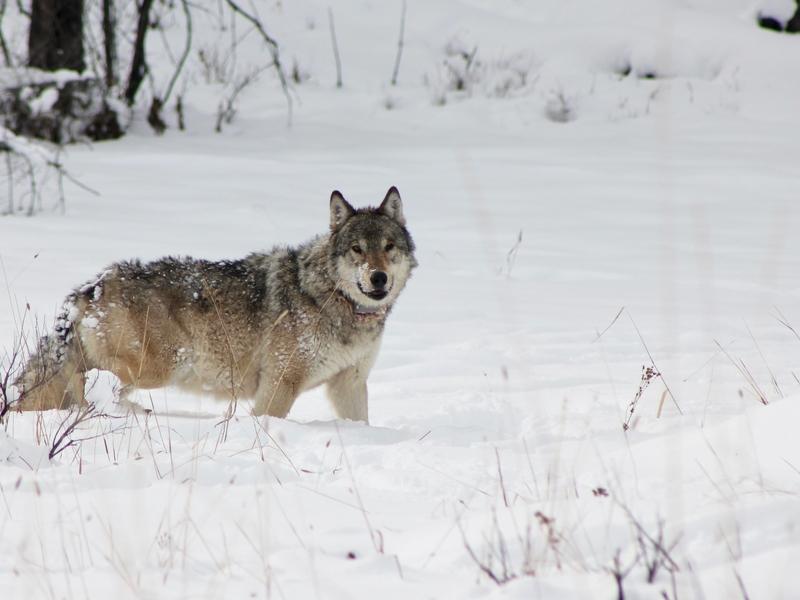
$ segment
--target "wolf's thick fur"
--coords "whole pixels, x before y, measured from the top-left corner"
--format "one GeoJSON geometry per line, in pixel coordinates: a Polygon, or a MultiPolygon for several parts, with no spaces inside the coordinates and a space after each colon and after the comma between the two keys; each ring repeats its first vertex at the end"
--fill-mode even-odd
{"type": "Polygon", "coordinates": [[[66,300],[53,335],[43,337],[18,381],[23,409],[61,408],[84,402],[85,373],[92,368],[112,371],[128,389],[174,386],[228,398],[255,398],[254,414],[286,417],[299,393],[324,383],[338,417],[368,421],[366,379],[377,356],[386,317],[415,266],[414,244],[406,228],[399,192],[391,187],[380,207],[355,210],[337,191],[332,194],[330,232],[296,248],[280,248],[233,261],[210,262],[205,260],[166,258],[146,264],[135,261],[114,263],[93,281],[75,290],[66,300]]]}

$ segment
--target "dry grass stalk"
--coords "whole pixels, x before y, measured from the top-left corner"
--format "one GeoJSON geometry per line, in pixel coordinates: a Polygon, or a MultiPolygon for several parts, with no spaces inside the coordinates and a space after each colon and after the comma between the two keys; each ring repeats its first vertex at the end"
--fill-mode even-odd
{"type": "Polygon", "coordinates": [[[769,404],[766,395],[760,387],[749,369],[742,359],[736,360],[721,346],[717,340],[714,340],[715,343],[725,356],[739,372],[748,384],[750,390],[763,405],[769,404]]]}
{"type": "MultiPolygon", "coordinates": [[[[638,403],[644,392],[653,380],[661,377],[661,373],[656,370],[655,366],[649,366],[643,365],[641,378],[639,387],[633,399],[629,405],[627,417],[623,425],[623,430],[627,431],[630,427],[630,423],[638,403]]],[[[660,407],[658,412],[660,416],[661,411],[660,407]]]]}

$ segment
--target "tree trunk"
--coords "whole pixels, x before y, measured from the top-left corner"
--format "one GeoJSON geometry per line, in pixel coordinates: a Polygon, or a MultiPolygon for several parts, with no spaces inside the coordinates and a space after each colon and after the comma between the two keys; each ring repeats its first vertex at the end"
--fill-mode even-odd
{"type": "Polygon", "coordinates": [[[102,25],[104,38],[105,70],[105,80],[107,89],[110,89],[116,82],[115,64],[116,62],[116,38],[115,34],[116,22],[114,11],[114,0],[103,0],[102,5],[102,25]]]}
{"type": "Polygon", "coordinates": [[[128,82],[125,93],[125,97],[129,105],[133,105],[138,90],[146,75],[148,69],[146,60],[145,43],[147,34],[149,27],[149,14],[154,0],[143,0],[139,6],[136,37],[134,43],[134,50],[128,82]]]}
{"type": "MultiPolygon", "coordinates": [[[[0,113],[3,125],[19,135],[44,139],[61,144],[88,138],[95,140],[118,138],[124,133],[117,111],[108,104],[108,89],[113,82],[114,55],[113,21],[112,0],[104,0],[103,7],[107,76],[106,81],[92,77],[65,80],[58,76],[37,79],[35,83],[23,83],[16,87],[7,87],[0,90],[0,113]],[[48,108],[42,110],[38,99],[48,97],[48,108]]],[[[28,41],[28,66],[46,71],[68,70],[82,72],[86,67],[83,42],[83,18],[84,0],[32,0],[28,41]]]]}
{"type": "Polygon", "coordinates": [[[49,71],[68,69],[80,72],[85,69],[83,41],[83,0],[32,0],[28,47],[29,52],[28,61],[29,66],[49,71]]]}

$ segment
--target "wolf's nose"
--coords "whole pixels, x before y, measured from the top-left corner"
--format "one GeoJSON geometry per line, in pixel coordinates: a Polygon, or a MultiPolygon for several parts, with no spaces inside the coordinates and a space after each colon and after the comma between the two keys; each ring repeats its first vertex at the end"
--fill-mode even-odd
{"type": "Polygon", "coordinates": [[[386,284],[388,279],[387,274],[381,271],[377,271],[371,274],[370,280],[374,288],[378,289],[382,289],[386,284]]]}

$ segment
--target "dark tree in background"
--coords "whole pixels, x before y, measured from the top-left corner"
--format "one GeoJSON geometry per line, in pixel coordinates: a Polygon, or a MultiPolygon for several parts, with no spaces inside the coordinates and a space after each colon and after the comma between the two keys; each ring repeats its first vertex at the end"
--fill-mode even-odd
{"type": "MultiPolygon", "coordinates": [[[[24,63],[29,69],[13,64],[0,29],[0,50],[7,65],[18,70],[19,76],[0,86],[0,125],[19,136],[42,139],[61,144],[87,139],[100,140],[121,137],[133,113],[121,105],[120,99],[134,109],[140,101],[145,84],[149,84],[149,109],[146,120],[159,134],[168,127],[161,114],[177,85],[192,50],[192,12],[199,9],[188,0],[30,0],[30,10],[25,12],[23,0],[17,0],[20,15],[28,17],[28,57],[16,60],[24,63]],[[171,77],[165,78],[162,64],[156,77],[149,68],[147,46],[148,32],[162,29],[162,43],[174,66],[171,77]],[[179,10],[182,14],[185,37],[183,52],[174,58],[163,32],[163,20],[170,21],[179,10]],[[118,54],[117,40],[123,55],[118,54]]],[[[292,99],[281,63],[277,41],[268,34],[257,13],[248,11],[235,0],[219,0],[219,10],[229,8],[229,15],[219,15],[221,31],[229,26],[228,18],[246,22],[261,38],[266,48],[265,63],[257,72],[275,67],[286,101],[291,120],[292,99]]],[[[227,52],[234,58],[229,81],[225,81],[227,96],[221,101],[217,119],[233,119],[235,98],[246,85],[255,80],[257,74],[238,75],[235,68],[236,41],[227,52]]],[[[183,91],[179,91],[175,109],[178,114],[179,127],[183,127],[183,91]]],[[[0,23],[8,1],[0,0],[0,23]]]]}
{"type": "Polygon", "coordinates": [[[0,81],[0,202],[7,189],[7,209],[0,208],[0,215],[23,212],[30,215],[43,208],[46,199],[56,195],[64,208],[63,177],[69,177],[60,160],[62,145],[78,141],[115,139],[123,135],[144,95],[150,104],[146,120],[158,134],[168,128],[162,113],[174,90],[178,128],[185,129],[183,99],[190,76],[180,80],[193,50],[193,11],[218,17],[218,31],[226,31],[235,21],[246,23],[249,31],[232,39],[228,48],[221,50],[220,75],[223,86],[217,112],[216,131],[221,131],[221,123],[230,123],[236,113],[236,98],[267,69],[275,68],[286,102],[291,123],[292,98],[282,65],[277,41],[271,37],[254,8],[242,7],[237,0],[217,0],[218,10],[210,11],[191,0],[15,0],[14,23],[27,27],[27,55],[7,46],[2,27],[7,7],[14,5],[8,0],[0,0],[0,57],[3,66],[15,74],[0,81]],[[266,48],[263,64],[238,70],[236,55],[240,40],[254,30],[266,48]],[[147,48],[148,32],[161,31],[162,51],[174,64],[168,77],[162,64],[155,74],[149,69],[147,48]],[[182,53],[174,55],[164,34],[164,22],[171,23],[180,10],[185,35],[182,53]],[[32,139],[51,141],[55,146],[31,143],[32,139]]]}
{"type": "Polygon", "coordinates": [[[32,0],[28,45],[28,65],[47,71],[66,69],[81,72],[85,69],[83,38],[83,0],[32,0]]]}
{"type": "MultiPolygon", "coordinates": [[[[124,132],[119,117],[108,101],[113,74],[102,77],[88,73],[84,49],[84,0],[32,0],[30,13],[27,66],[45,72],[64,70],[74,72],[71,77],[34,75],[27,81],[25,77],[0,90],[0,124],[14,133],[25,137],[42,139],[61,144],[83,139],[102,140],[120,137],[124,132]],[[37,99],[54,91],[57,99],[44,110],[37,106],[37,99]]],[[[113,32],[105,31],[106,67],[113,66],[113,32]]],[[[104,7],[104,26],[113,27],[113,0],[106,0],[104,7]]]]}
{"type": "Polygon", "coordinates": [[[125,93],[125,97],[130,106],[134,103],[137,92],[147,73],[148,68],[146,60],[145,45],[147,34],[150,28],[149,19],[149,14],[153,4],[153,0],[143,0],[139,6],[138,11],[137,29],[134,44],[134,51],[131,66],[130,75],[125,93]]]}
{"type": "Polygon", "coordinates": [[[102,5],[102,23],[106,88],[111,89],[117,80],[115,71],[116,69],[116,19],[113,0],[103,0],[102,5]]]}

